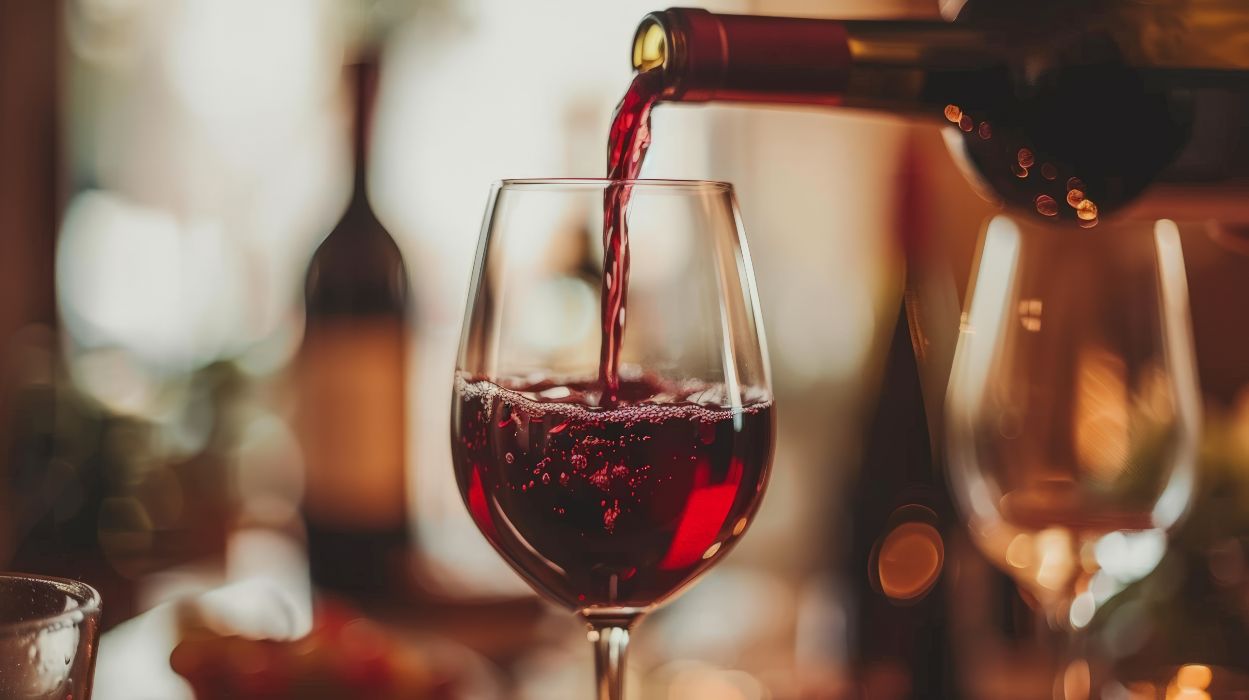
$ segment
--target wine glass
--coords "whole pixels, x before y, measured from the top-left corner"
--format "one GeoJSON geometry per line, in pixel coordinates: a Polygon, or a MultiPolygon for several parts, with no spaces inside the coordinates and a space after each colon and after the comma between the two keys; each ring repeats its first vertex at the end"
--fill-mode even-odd
{"type": "MultiPolygon", "coordinates": [[[[1100,603],[1154,568],[1165,550],[1166,533],[1180,521],[1193,494],[1200,426],[1200,401],[1191,335],[1184,264],[1176,224],[1168,220],[1107,225],[1086,231],[1020,222],[1002,214],[989,222],[955,355],[946,404],[948,466],[952,491],[978,548],[1039,603],[1053,629],[1074,633],[1086,626],[1100,603]]],[[[1088,688],[1090,670],[1075,635],[1065,682],[1088,688]]]]}
{"type": "Polygon", "coordinates": [[[65,579],[16,573],[0,574],[0,698],[89,698],[91,694],[99,636],[101,601],[99,594],[91,587],[83,583],[65,579]]]}
{"type": "Polygon", "coordinates": [[[719,181],[589,180],[507,180],[494,186],[484,220],[456,373],[452,414],[453,460],[460,492],[476,526],[500,554],[538,593],[583,617],[595,648],[598,698],[620,699],[628,633],[641,617],[675,595],[726,554],[745,531],[761,500],[770,467],[774,427],[768,364],[752,270],[731,185],[719,181]],[[604,223],[622,221],[603,207],[627,203],[627,241],[622,248],[604,223]],[[618,372],[603,371],[617,353],[618,372]],[[623,337],[608,335],[623,320],[623,337]]]}

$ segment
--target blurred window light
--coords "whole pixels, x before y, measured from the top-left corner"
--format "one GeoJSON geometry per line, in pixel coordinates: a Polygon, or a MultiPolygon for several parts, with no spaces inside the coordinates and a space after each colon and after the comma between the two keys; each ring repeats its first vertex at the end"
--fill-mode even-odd
{"type": "Polygon", "coordinates": [[[236,320],[246,316],[247,303],[241,290],[242,272],[217,223],[206,219],[182,225],[169,211],[134,204],[115,193],[91,189],[76,196],[69,205],[57,247],[57,295],[64,323],[74,341],[84,348],[113,346],[126,349],[141,362],[158,369],[194,368],[221,356],[235,341],[236,320]]]}
{"type": "Polygon", "coordinates": [[[298,343],[298,291],[309,254],[343,203],[334,190],[345,192],[347,143],[341,88],[347,6],[325,0],[302,1],[192,0],[171,4],[153,0],[75,0],[67,9],[66,30],[71,48],[69,110],[74,178],[97,187],[77,193],[67,209],[58,258],[59,297],[71,338],[79,349],[111,345],[135,354],[137,364],[165,373],[186,373],[216,359],[244,357],[247,371],[260,376],[282,368],[298,343]]]}
{"type": "Polygon", "coordinates": [[[307,102],[309,95],[332,90],[333,83],[325,80],[337,73],[332,68],[340,62],[341,56],[325,48],[334,44],[326,41],[328,30],[324,0],[187,0],[179,4],[167,33],[169,59],[166,64],[170,84],[191,112],[209,124],[228,127],[231,140],[247,134],[244,130],[232,128],[279,117],[307,102]]]}
{"type": "Polygon", "coordinates": [[[114,344],[132,349],[137,354],[156,360],[185,356],[189,319],[183,314],[180,300],[182,254],[177,223],[169,213],[129,204],[113,194],[101,191],[87,191],[76,196],[67,209],[57,251],[57,289],[62,315],[72,336],[86,346],[114,344]]]}

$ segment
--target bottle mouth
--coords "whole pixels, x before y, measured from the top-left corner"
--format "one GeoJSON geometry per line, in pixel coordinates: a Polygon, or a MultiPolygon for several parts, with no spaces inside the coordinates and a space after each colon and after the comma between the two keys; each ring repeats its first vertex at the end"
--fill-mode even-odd
{"type": "Polygon", "coordinates": [[[614,185],[622,185],[647,191],[730,191],[734,188],[731,183],[723,181],[688,179],[620,179],[598,178],[510,178],[497,181],[494,186],[509,189],[529,189],[572,190],[592,188],[600,189],[614,185]]]}
{"type": "Polygon", "coordinates": [[[669,58],[668,41],[668,33],[661,19],[655,12],[643,18],[635,34],[632,53],[632,64],[634,69],[640,72],[652,70],[666,67],[669,58]]]}
{"type": "Polygon", "coordinates": [[[635,33],[632,54],[632,66],[636,72],[660,72],[664,99],[681,99],[687,101],[705,101],[711,97],[723,79],[724,62],[727,56],[721,19],[702,8],[670,8],[647,14],[641,21],[635,33]],[[699,86],[698,90],[690,91],[690,86],[699,86]]]}

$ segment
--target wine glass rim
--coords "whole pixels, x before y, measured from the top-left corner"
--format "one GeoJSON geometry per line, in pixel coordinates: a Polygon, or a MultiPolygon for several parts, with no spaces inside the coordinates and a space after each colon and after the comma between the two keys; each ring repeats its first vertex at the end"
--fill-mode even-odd
{"type": "Polygon", "coordinates": [[[651,179],[645,178],[635,179],[585,178],[510,178],[498,181],[497,185],[506,188],[556,188],[601,187],[611,184],[624,184],[634,187],[665,189],[732,190],[732,184],[725,181],[690,179],[651,179]]]}
{"type": "Polygon", "coordinates": [[[43,586],[50,585],[66,595],[74,604],[61,611],[11,623],[0,622],[0,637],[18,635],[33,629],[60,628],[97,614],[101,607],[101,597],[97,590],[88,584],[75,580],[50,576],[11,572],[0,573],[0,582],[26,581],[43,586]]]}

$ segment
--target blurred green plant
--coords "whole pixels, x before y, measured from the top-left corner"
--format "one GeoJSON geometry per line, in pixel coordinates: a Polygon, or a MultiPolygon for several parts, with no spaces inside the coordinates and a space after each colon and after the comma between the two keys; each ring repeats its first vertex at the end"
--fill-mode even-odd
{"type": "Polygon", "coordinates": [[[1249,673],[1249,658],[1243,651],[1249,648],[1249,392],[1244,392],[1238,406],[1230,410],[1208,407],[1201,453],[1197,491],[1186,517],[1173,534],[1167,552],[1152,573],[1127,587],[1102,605],[1089,627],[1089,638],[1115,667],[1117,677],[1163,683],[1179,665],[1195,663],[1221,667],[1240,673],[1249,673]]]}

